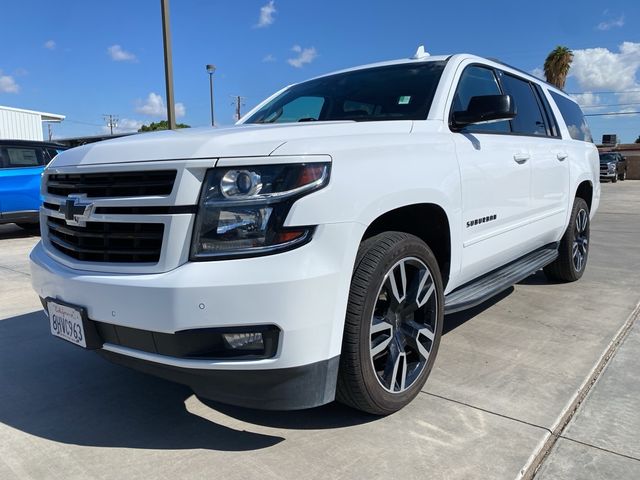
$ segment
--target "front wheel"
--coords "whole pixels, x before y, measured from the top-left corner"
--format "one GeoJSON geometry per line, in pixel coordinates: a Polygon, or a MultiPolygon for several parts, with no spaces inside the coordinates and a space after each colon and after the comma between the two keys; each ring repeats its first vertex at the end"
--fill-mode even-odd
{"type": "Polygon", "coordinates": [[[626,173],[627,175],[626,168],[619,176],[619,180],[624,181],[626,180],[626,173]]]}
{"type": "Polygon", "coordinates": [[[434,364],[442,331],[444,312],[443,286],[437,260],[427,245],[414,235],[398,232],[385,232],[368,239],[361,244],[358,254],[350,288],[337,389],[337,400],[367,413],[382,415],[393,413],[408,404],[421,390],[434,364]]]}
{"type": "Polygon", "coordinates": [[[559,255],[556,260],[543,269],[548,278],[568,282],[576,281],[582,276],[586,267],[589,251],[590,229],[589,209],[587,204],[584,199],[577,197],[574,202],[569,224],[559,246],[559,255]]]}

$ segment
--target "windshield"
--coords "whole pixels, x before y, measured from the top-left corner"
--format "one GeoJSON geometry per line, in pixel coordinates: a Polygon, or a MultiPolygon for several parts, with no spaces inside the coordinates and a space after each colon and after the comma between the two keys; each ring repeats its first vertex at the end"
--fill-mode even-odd
{"type": "Polygon", "coordinates": [[[327,76],[295,85],[276,97],[247,119],[245,123],[280,123],[345,120],[360,121],[407,120],[426,120],[445,62],[440,61],[422,62],[364,69],[327,76]]]}
{"type": "Polygon", "coordinates": [[[617,159],[615,155],[613,154],[601,154],[600,156],[600,160],[601,162],[605,162],[616,161],[617,159]]]}

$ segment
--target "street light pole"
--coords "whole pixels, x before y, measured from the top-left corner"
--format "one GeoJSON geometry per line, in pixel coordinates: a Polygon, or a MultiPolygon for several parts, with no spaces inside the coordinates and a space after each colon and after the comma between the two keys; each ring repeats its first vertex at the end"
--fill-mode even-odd
{"type": "Polygon", "coordinates": [[[214,118],[214,107],[213,84],[213,75],[216,69],[215,65],[207,64],[206,67],[206,71],[208,72],[210,81],[210,103],[211,121],[211,125],[215,127],[214,118]]]}
{"type": "Polygon", "coordinates": [[[175,109],[173,85],[172,67],[171,39],[169,17],[169,0],[161,0],[161,5],[163,32],[164,59],[166,87],[167,113],[168,129],[176,129],[175,109]]]}

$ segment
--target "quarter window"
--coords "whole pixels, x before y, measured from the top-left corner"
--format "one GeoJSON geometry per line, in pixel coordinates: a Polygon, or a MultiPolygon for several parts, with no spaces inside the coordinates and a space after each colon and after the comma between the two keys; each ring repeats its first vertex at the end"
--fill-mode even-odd
{"type": "MultiPolygon", "coordinates": [[[[458,85],[453,101],[452,112],[467,110],[471,98],[475,96],[494,95],[498,95],[502,94],[497,80],[493,70],[491,69],[478,66],[469,66],[463,72],[458,85]]],[[[466,133],[476,132],[479,133],[485,132],[490,133],[495,132],[506,133],[510,132],[509,120],[485,124],[469,125],[460,131],[466,133]]]]}
{"type": "Polygon", "coordinates": [[[530,83],[505,73],[503,73],[501,80],[505,93],[511,95],[514,101],[516,109],[516,115],[511,121],[512,131],[517,134],[547,136],[546,128],[538,102],[535,97],[530,83]]]}
{"type": "Polygon", "coordinates": [[[593,142],[590,130],[582,112],[579,106],[573,101],[552,91],[550,93],[560,112],[566,124],[572,139],[589,142],[593,142]]]}

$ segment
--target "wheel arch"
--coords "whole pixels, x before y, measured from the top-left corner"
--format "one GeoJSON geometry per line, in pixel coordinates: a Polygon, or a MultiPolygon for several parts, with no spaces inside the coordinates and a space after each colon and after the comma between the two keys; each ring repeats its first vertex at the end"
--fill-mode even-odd
{"type": "Polygon", "coordinates": [[[398,207],[381,214],[369,224],[362,237],[361,241],[386,231],[398,231],[415,235],[426,243],[433,252],[438,262],[442,277],[443,286],[446,287],[451,273],[451,224],[447,214],[441,206],[433,203],[419,203],[398,207]],[[423,218],[425,221],[416,221],[423,218]]]}
{"type": "Polygon", "coordinates": [[[589,180],[583,180],[578,186],[575,193],[574,198],[582,198],[587,204],[590,211],[592,207],[593,197],[593,183],[589,180]]]}

